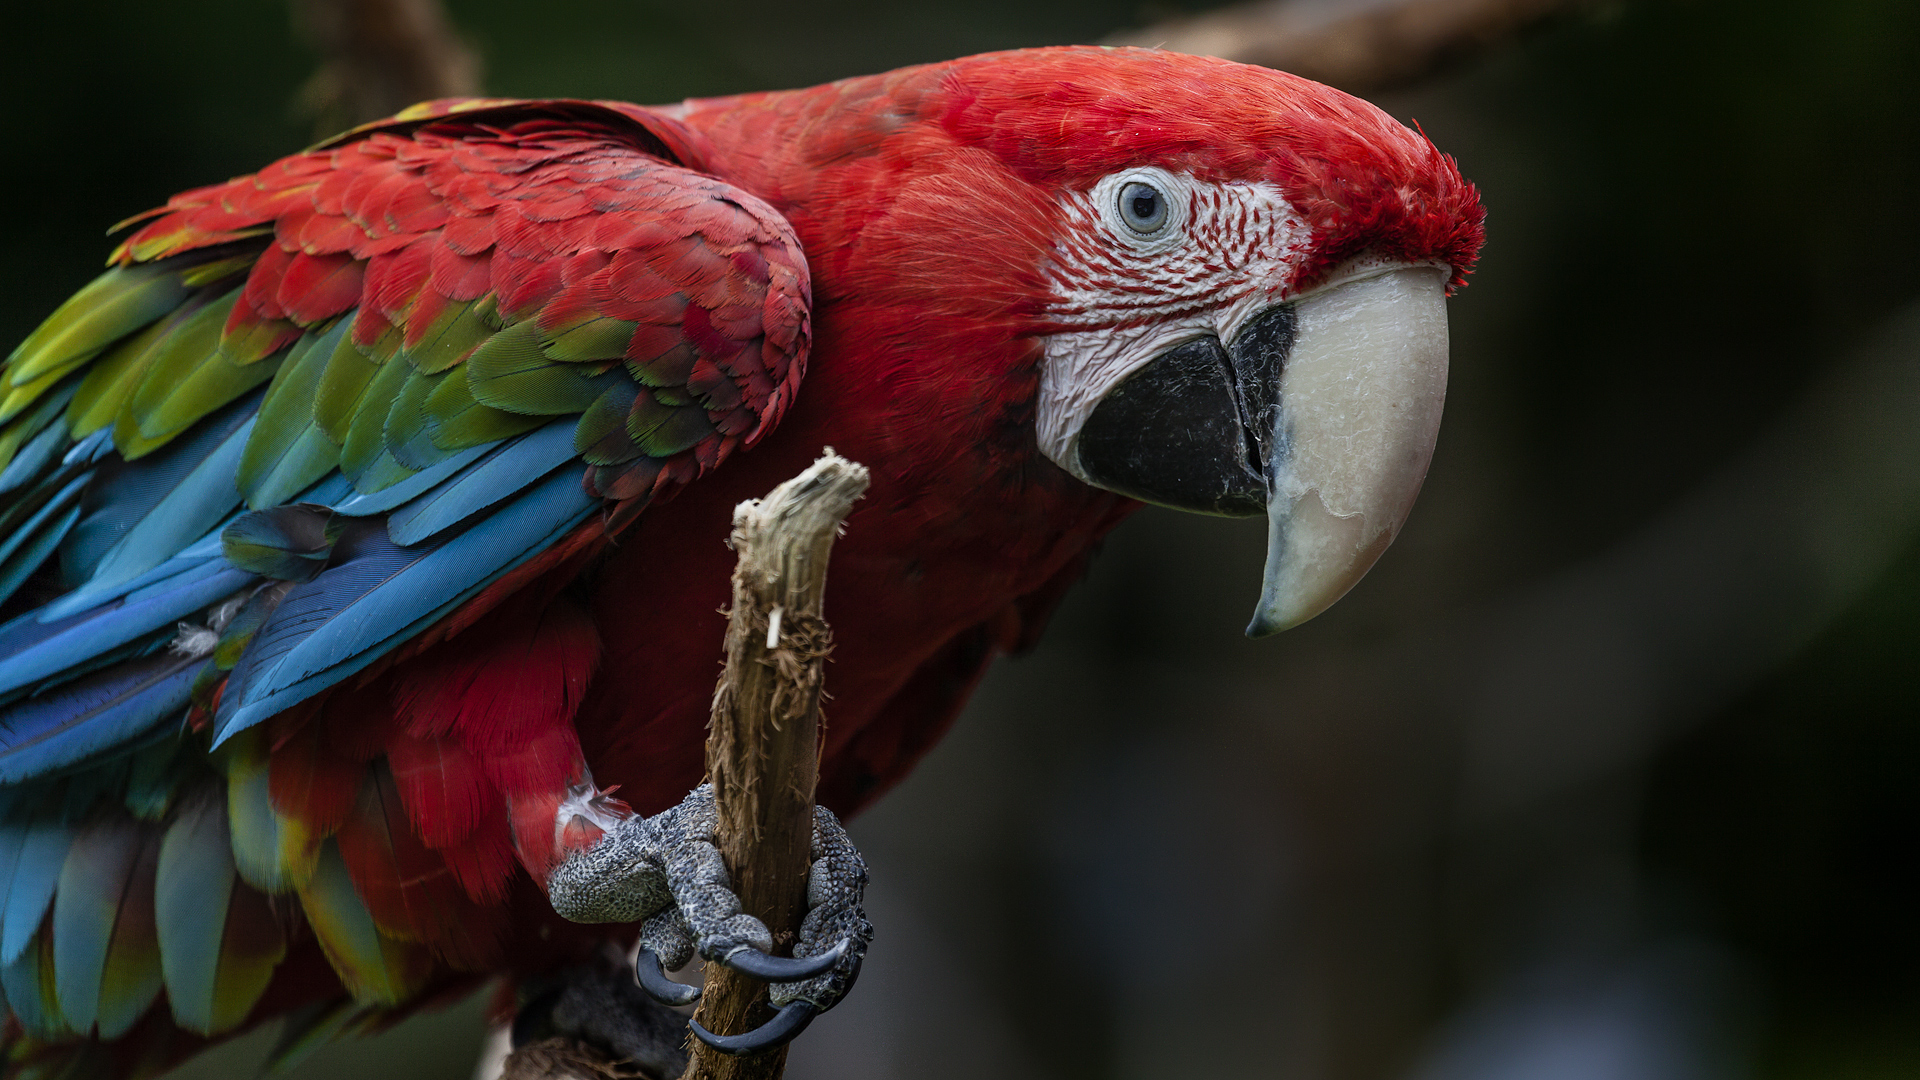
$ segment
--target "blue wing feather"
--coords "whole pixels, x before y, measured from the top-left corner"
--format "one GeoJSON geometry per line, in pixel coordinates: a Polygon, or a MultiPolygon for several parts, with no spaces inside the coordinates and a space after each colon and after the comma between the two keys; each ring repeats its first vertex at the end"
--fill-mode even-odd
{"type": "MultiPolygon", "coordinates": [[[[25,822],[15,821],[0,826],[0,898],[11,895],[11,887],[22,848],[31,828],[25,822]]],[[[0,900],[0,926],[4,926],[4,902],[0,900]]]]}
{"type": "MultiPolygon", "coordinates": [[[[262,395],[256,393],[222,410],[151,456],[124,465],[102,480],[88,496],[89,513],[81,520],[62,552],[62,563],[68,587],[83,587],[97,575],[103,560],[126,536],[215,452],[240,426],[250,421],[262,395]]],[[[112,451],[111,429],[103,429],[76,446],[69,459],[92,445],[95,453],[112,451]]]]}
{"type": "Polygon", "coordinates": [[[497,449],[497,445],[485,445],[467,449],[403,481],[370,494],[353,494],[333,506],[336,512],[348,516],[362,517],[383,514],[413,500],[497,449]]]}
{"type": "Polygon", "coordinates": [[[62,459],[62,466],[87,465],[96,463],[114,450],[111,438],[111,431],[102,429],[81,440],[68,449],[62,459]]]}
{"type": "Polygon", "coordinates": [[[332,570],[293,590],[274,615],[276,623],[302,590],[311,591],[270,644],[264,643],[273,622],[255,638],[243,666],[260,650],[260,659],[243,688],[230,681],[215,727],[216,743],[364,669],[388,649],[437,621],[490,583],[569,533],[588,517],[599,501],[585,493],[572,470],[561,470],[479,523],[445,542],[400,549],[384,538],[366,554],[367,568],[328,584],[332,570]]]}
{"type": "MultiPolygon", "coordinates": [[[[215,744],[365,669],[372,661],[476,596],[482,588],[557,542],[590,516],[599,501],[585,493],[573,471],[559,471],[467,531],[443,543],[413,548],[386,548],[377,558],[375,588],[331,598],[339,606],[321,611],[321,599],[302,607],[299,628],[289,627],[276,645],[275,659],[265,660],[239,695],[229,683],[215,727],[215,744]]],[[[322,583],[326,574],[295,590],[322,583]]],[[[247,653],[262,647],[259,637],[247,653]]]]}
{"type": "MultiPolygon", "coordinates": [[[[219,529],[209,534],[214,543],[206,544],[207,536],[158,566],[136,577],[97,591],[76,590],[46,605],[25,617],[26,621],[50,624],[98,609],[157,583],[168,581],[219,559],[219,529]]],[[[9,632],[13,624],[0,628],[0,651],[11,649],[9,632]]]]}
{"type": "Polygon", "coordinates": [[[14,783],[78,763],[100,752],[136,740],[187,706],[194,677],[206,661],[194,658],[164,655],[115,666],[0,710],[0,782],[14,783]]]}
{"type": "MultiPolygon", "coordinates": [[[[105,766],[151,741],[184,712],[201,662],[156,654],[183,621],[262,580],[226,559],[220,533],[246,514],[235,478],[266,389],[220,411],[159,452],[133,463],[112,461],[78,480],[49,469],[79,470],[109,458],[113,444],[105,428],[65,450],[60,439],[34,440],[19,475],[67,485],[34,518],[0,542],[0,593],[26,576],[57,547],[70,592],[0,627],[0,785],[17,785],[53,775],[106,780],[105,766]]],[[[298,501],[329,507],[352,523],[314,579],[294,586],[252,637],[227,679],[213,727],[216,743],[357,673],[583,523],[599,504],[580,484],[571,421],[563,421],[497,444],[469,448],[369,495],[337,469],[307,488],[298,501]]],[[[268,479],[312,474],[300,435],[269,463],[268,479]]],[[[100,793],[73,778],[62,791],[77,810],[100,793]]],[[[0,918],[0,960],[8,943],[24,948],[24,939],[8,938],[0,918]]]]}
{"type": "Polygon", "coordinates": [[[59,1012],[57,1002],[42,995],[47,981],[42,972],[43,961],[47,959],[42,949],[37,947],[23,948],[20,954],[0,968],[0,985],[4,986],[9,1007],[28,1033],[49,1041],[63,1039],[71,1033],[59,1012]]]}
{"type": "Polygon", "coordinates": [[[43,815],[32,823],[22,845],[5,903],[3,920],[0,924],[0,963],[11,965],[19,958],[38,929],[52,897],[71,842],[71,829],[55,815],[43,815]]]}
{"type": "Polygon", "coordinates": [[[79,496],[90,474],[83,474],[0,546],[0,604],[9,599],[46,560],[68,533],[80,516],[79,496]]]}
{"type": "Polygon", "coordinates": [[[103,652],[125,645],[213,604],[245,587],[255,577],[211,558],[193,568],[133,592],[107,606],[46,625],[24,618],[0,630],[0,695],[48,679],[103,652]]]}
{"type": "Polygon", "coordinates": [[[70,442],[65,425],[55,423],[49,426],[19,449],[4,470],[0,470],[0,493],[15,490],[36,477],[52,463],[54,456],[65,450],[70,442]]]}
{"type": "Polygon", "coordinates": [[[572,422],[551,424],[506,443],[498,452],[451,477],[438,487],[394,510],[388,518],[389,533],[395,543],[404,546],[417,544],[520,491],[576,457],[572,422]]]}
{"type": "Polygon", "coordinates": [[[179,481],[103,555],[86,588],[107,587],[156,567],[229,515],[242,499],[233,479],[247,438],[254,427],[250,415],[179,481]]]}

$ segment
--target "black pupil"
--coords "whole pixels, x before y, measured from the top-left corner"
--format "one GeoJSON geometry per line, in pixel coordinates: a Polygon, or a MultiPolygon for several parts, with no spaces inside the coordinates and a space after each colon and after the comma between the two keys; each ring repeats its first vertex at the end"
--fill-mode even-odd
{"type": "Polygon", "coordinates": [[[1131,200],[1131,210],[1136,219],[1142,221],[1151,220],[1155,215],[1157,207],[1158,195],[1150,189],[1137,191],[1131,200]]]}

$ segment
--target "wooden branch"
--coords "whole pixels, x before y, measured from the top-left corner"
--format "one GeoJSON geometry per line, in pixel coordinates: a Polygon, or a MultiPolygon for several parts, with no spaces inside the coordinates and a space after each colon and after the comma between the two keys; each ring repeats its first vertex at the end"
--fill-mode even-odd
{"type": "MultiPolygon", "coordinates": [[[[820,460],[766,497],[737,506],[730,545],[738,555],[726,649],[726,667],[713,701],[706,763],[719,810],[718,842],[744,910],[763,920],[773,933],[777,952],[788,953],[803,916],[819,752],[820,692],[832,637],[821,612],[829,555],[843,519],[868,485],[868,471],[828,450],[820,460]]],[[[697,1020],[716,1034],[740,1034],[771,1018],[764,984],[709,962],[697,1020]]],[[[784,1070],[786,1048],[742,1059],[721,1055],[695,1040],[686,1080],[776,1080],[784,1070]]]]}
{"type": "Polygon", "coordinates": [[[322,56],[322,66],[300,92],[299,108],[314,117],[320,134],[326,135],[390,115],[411,104],[435,98],[479,95],[481,66],[477,54],[457,35],[439,0],[291,0],[296,28],[322,56]]]}
{"type": "Polygon", "coordinates": [[[1258,0],[1114,35],[1106,43],[1166,48],[1171,51],[1212,56],[1280,69],[1356,93],[1380,92],[1411,84],[1467,56],[1480,53],[1555,14],[1582,5],[1588,0],[1258,0]]]}

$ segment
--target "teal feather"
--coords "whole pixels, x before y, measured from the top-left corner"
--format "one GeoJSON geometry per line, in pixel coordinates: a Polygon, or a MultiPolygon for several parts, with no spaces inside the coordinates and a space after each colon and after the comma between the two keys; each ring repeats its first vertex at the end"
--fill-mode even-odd
{"type": "MultiPolygon", "coordinates": [[[[338,505],[351,499],[364,498],[355,493],[349,480],[335,470],[287,502],[304,503],[334,508],[338,514],[338,505]]],[[[218,550],[217,537],[214,544],[214,550],[218,550]]]]}
{"type": "Polygon", "coordinates": [[[133,862],[114,925],[101,979],[97,1012],[98,1036],[103,1040],[112,1040],[128,1032],[158,997],[162,984],[161,962],[153,902],[159,841],[155,831],[142,829],[139,834],[139,850],[133,862]]]}
{"type": "Polygon", "coordinates": [[[25,522],[12,526],[12,531],[0,545],[0,562],[4,561],[29,542],[50,520],[65,516],[66,511],[75,507],[94,473],[88,471],[70,479],[49,498],[25,522]]]}
{"type": "Polygon", "coordinates": [[[227,817],[223,801],[205,797],[183,808],[161,842],[154,903],[164,982],[176,1021],[192,1030],[207,1031],[214,1027],[214,1001],[218,980],[223,940],[235,875],[227,817]]]}
{"type": "Polygon", "coordinates": [[[10,894],[12,881],[22,848],[31,827],[24,821],[11,821],[0,826],[0,898],[10,894]]]}
{"type": "Polygon", "coordinates": [[[184,731],[169,738],[157,741],[132,753],[129,763],[129,773],[122,802],[136,819],[151,822],[158,821],[165,817],[182,785],[194,776],[204,757],[197,747],[188,745],[184,731]]]}
{"type": "Polygon", "coordinates": [[[230,680],[216,719],[216,743],[367,667],[389,647],[435,622],[500,576],[560,539],[586,519],[600,503],[583,492],[577,473],[562,468],[446,543],[407,550],[368,542],[369,556],[344,562],[290,592],[268,627],[262,630],[230,680]]]}
{"type": "MultiPolygon", "coordinates": [[[[0,927],[4,926],[4,898],[11,896],[13,881],[23,847],[31,831],[31,824],[24,820],[15,820],[0,826],[0,927]]],[[[9,794],[18,794],[20,788],[7,789],[9,794]]]]}
{"type": "Polygon", "coordinates": [[[0,920],[0,963],[11,965],[20,958],[38,929],[52,897],[71,842],[71,828],[51,815],[41,815],[35,819],[22,845],[0,920]]]}
{"type": "Polygon", "coordinates": [[[89,583],[92,589],[119,583],[158,566],[222,520],[241,502],[232,477],[255,422],[248,418],[195,467],[106,553],[89,583]]]}
{"type": "Polygon", "coordinates": [[[416,370],[410,374],[391,404],[385,424],[384,437],[387,450],[399,463],[415,471],[431,467],[448,457],[450,453],[433,444],[428,425],[427,402],[440,383],[459,378],[459,374],[443,372],[431,374],[416,370]]]}
{"type": "MultiPolygon", "coordinates": [[[[51,464],[56,455],[62,454],[72,443],[63,425],[49,425],[25,443],[0,472],[0,493],[15,490],[37,476],[51,464]]],[[[67,394],[56,396],[50,404],[56,403],[63,408],[67,394]]]]}
{"type": "Polygon", "coordinates": [[[97,1022],[102,980],[110,945],[140,846],[139,828],[125,819],[91,826],[76,836],[65,860],[54,899],[52,926],[55,979],[60,1009],[68,1025],[81,1034],[89,1033],[97,1022]]]}
{"type": "Polygon", "coordinates": [[[35,934],[31,939],[32,947],[24,947],[19,955],[0,968],[0,987],[4,987],[7,1004],[20,1024],[29,1034],[47,1041],[62,1041],[72,1034],[60,1012],[54,988],[51,951],[44,939],[35,934]]]}
{"type": "Polygon", "coordinates": [[[356,489],[367,492],[378,492],[416,475],[417,471],[402,463],[383,447],[357,474],[354,479],[356,489]]]}
{"type": "Polygon", "coordinates": [[[371,492],[390,485],[378,483],[379,478],[368,476],[380,458],[387,457],[384,430],[392,403],[414,370],[407,363],[390,361],[383,364],[359,400],[348,427],[341,454],[341,471],[354,481],[356,488],[363,492],[371,492]]]}
{"type": "Polygon", "coordinates": [[[507,498],[575,458],[571,423],[552,423],[542,429],[512,441],[481,462],[455,475],[436,489],[394,510],[388,518],[389,535],[400,546],[416,545],[507,498]]]}
{"type": "MultiPolygon", "coordinates": [[[[221,557],[219,537],[224,528],[224,524],[209,534],[214,542],[206,545],[206,537],[160,565],[132,579],[98,590],[76,590],[22,617],[34,622],[49,624],[100,608],[157,583],[168,581],[191,570],[206,568],[209,561],[221,557]]],[[[0,629],[0,642],[7,639],[5,631],[0,629]]]]}
{"type": "Polygon", "coordinates": [[[385,514],[425,493],[497,449],[492,446],[476,446],[460,452],[452,457],[399,483],[369,494],[350,493],[347,497],[332,502],[310,496],[306,501],[325,503],[332,506],[336,513],[348,516],[363,517],[385,514]]]}
{"type": "Polygon", "coordinates": [[[80,499],[93,474],[89,471],[72,481],[27,522],[17,527],[0,547],[0,602],[4,602],[51,556],[81,516],[80,499]]]}
{"type": "Polygon", "coordinates": [[[279,505],[292,501],[299,492],[332,473],[338,467],[340,449],[315,425],[309,424],[290,445],[273,470],[260,479],[253,489],[247,505],[256,509],[279,505]]]}
{"type": "Polygon", "coordinates": [[[63,684],[0,709],[0,783],[16,783],[72,767],[97,756],[137,742],[160,726],[181,720],[196,673],[204,661],[192,657],[164,654],[129,663],[122,663],[63,684]]]}
{"type": "Polygon", "coordinates": [[[93,464],[114,451],[110,434],[103,432],[97,432],[71,446],[62,459],[62,464],[68,466],[93,464]]]}
{"type": "Polygon", "coordinates": [[[208,561],[131,593],[99,611],[84,613],[50,624],[39,624],[30,614],[0,628],[0,695],[86,664],[116,647],[133,643],[231,595],[255,579],[247,573],[227,566],[222,559],[208,561]]]}
{"type": "Polygon", "coordinates": [[[73,483],[77,478],[91,476],[91,472],[80,466],[71,466],[58,469],[46,474],[30,489],[0,508],[0,537],[12,538],[47,508],[49,502],[57,499],[63,502],[74,498],[73,483]]]}
{"type": "MultiPolygon", "coordinates": [[[[112,579],[99,576],[100,565],[111,549],[122,545],[128,534],[228,442],[234,432],[250,420],[258,401],[250,397],[195,425],[192,430],[151,455],[108,472],[89,494],[88,505],[97,509],[83,516],[62,548],[63,577],[76,590],[61,602],[70,610],[81,610],[82,598],[112,587],[112,579]]],[[[202,479],[210,492],[218,493],[217,477],[203,472],[202,479]]],[[[112,451],[111,436],[104,430],[94,436],[107,451],[112,451]]],[[[174,555],[169,549],[162,556],[174,555]]]]}

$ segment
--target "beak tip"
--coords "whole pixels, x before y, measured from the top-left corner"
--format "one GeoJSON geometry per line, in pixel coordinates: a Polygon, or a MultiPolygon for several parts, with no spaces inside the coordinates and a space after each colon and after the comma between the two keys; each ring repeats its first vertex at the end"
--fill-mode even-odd
{"type": "Polygon", "coordinates": [[[1250,638],[1263,638],[1309,621],[1334,604],[1360,580],[1398,533],[1422,484],[1435,445],[1445,393],[1447,358],[1444,275],[1424,265],[1358,278],[1298,302],[1295,341],[1282,375],[1272,457],[1267,461],[1269,537],[1260,601],[1246,632],[1250,638]]]}
{"type": "Polygon", "coordinates": [[[1275,602],[1263,602],[1256,611],[1245,631],[1247,638],[1255,640],[1264,639],[1294,628],[1312,619],[1330,606],[1331,602],[1314,605],[1303,610],[1299,603],[1275,602]]]}
{"type": "Polygon", "coordinates": [[[1245,630],[1246,637],[1252,640],[1259,640],[1272,636],[1287,628],[1268,618],[1264,612],[1256,614],[1245,630]]]}

